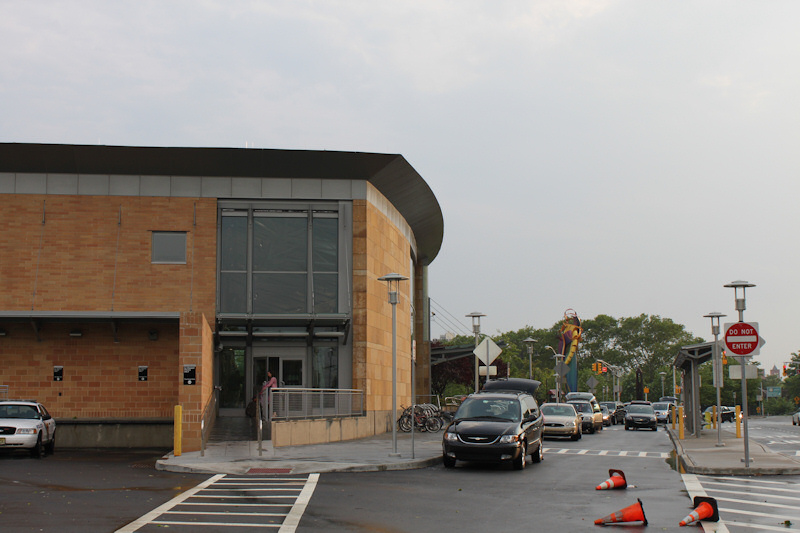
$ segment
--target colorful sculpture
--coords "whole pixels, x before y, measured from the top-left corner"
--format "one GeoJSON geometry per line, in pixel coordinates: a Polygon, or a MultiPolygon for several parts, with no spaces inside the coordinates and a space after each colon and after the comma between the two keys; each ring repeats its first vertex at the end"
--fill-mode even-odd
{"type": "Polygon", "coordinates": [[[575,357],[581,337],[582,331],[581,322],[576,312],[572,309],[567,309],[564,314],[564,321],[560,329],[559,348],[559,353],[565,356],[564,362],[569,368],[567,375],[567,387],[570,392],[577,391],[577,357],[575,357]]]}

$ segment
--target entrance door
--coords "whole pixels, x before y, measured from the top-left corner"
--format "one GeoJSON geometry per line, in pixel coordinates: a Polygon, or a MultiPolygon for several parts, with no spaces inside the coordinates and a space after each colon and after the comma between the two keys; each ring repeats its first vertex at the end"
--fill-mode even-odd
{"type": "Polygon", "coordinates": [[[266,374],[268,369],[276,377],[279,388],[304,387],[306,382],[305,370],[306,348],[294,346],[290,347],[253,347],[253,367],[251,375],[254,391],[260,391],[263,384],[267,379],[266,374]]]}

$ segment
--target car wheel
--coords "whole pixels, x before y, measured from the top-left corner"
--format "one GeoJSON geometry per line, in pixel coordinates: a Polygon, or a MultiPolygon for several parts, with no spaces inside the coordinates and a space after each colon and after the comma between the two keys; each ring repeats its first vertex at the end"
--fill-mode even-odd
{"type": "Polygon", "coordinates": [[[40,458],[43,456],[44,452],[41,434],[40,432],[35,446],[31,449],[31,453],[32,457],[36,458],[40,458]]]}
{"type": "Polygon", "coordinates": [[[581,437],[582,436],[580,431],[578,431],[571,436],[571,440],[576,441],[580,439],[581,437]]]}
{"type": "Polygon", "coordinates": [[[514,460],[513,464],[514,470],[523,470],[525,466],[526,460],[527,451],[527,447],[524,440],[521,445],[520,453],[517,459],[514,460]]]}
{"type": "Polygon", "coordinates": [[[54,433],[50,441],[45,445],[45,449],[46,453],[51,455],[54,454],[55,448],[56,438],[56,434],[54,433]]]}
{"type": "Polygon", "coordinates": [[[630,427],[626,424],[624,428],[626,430],[624,431],[629,431],[630,429],[630,427]]]}
{"type": "Polygon", "coordinates": [[[657,431],[657,426],[655,426],[653,427],[652,428],[653,431],[657,431]]]}
{"type": "Polygon", "coordinates": [[[454,468],[456,463],[456,460],[446,455],[443,455],[443,464],[445,468],[454,468]]]}
{"type": "Polygon", "coordinates": [[[531,459],[533,463],[541,463],[544,457],[543,445],[541,441],[540,442],[535,452],[531,454],[531,459]]]}

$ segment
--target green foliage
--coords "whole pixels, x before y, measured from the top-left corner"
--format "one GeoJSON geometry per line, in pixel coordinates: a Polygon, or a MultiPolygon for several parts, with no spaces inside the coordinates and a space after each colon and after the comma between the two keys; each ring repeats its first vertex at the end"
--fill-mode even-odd
{"type": "MultiPolygon", "coordinates": [[[[587,381],[592,377],[598,381],[594,391],[600,401],[612,399],[613,386],[611,373],[597,374],[592,371],[591,364],[599,359],[621,368],[622,401],[636,398],[636,369],[641,371],[643,386],[649,388],[648,400],[656,400],[662,396],[662,385],[666,396],[671,396],[675,385],[680,386],[680,373],[677,374],[677,383],[673,383],[673,362],[681,347],[704,342],[702,338],[695,337],[682,325],[656,315],[616,318],[603,314],[582,321],[583,333],[578,352],[578,384],[580,390],[588,390],[587,381]]],[[[555,389],[555,367],[554,350],[558,349],[559,331],[562,323],[561,319],[549,328],[536,329],[530,326],[517,330],[493,335],[494,341],[506,343],[499,360],[510,366],[510,376],[532,378],[542,382],[540,399],[544,398],[547,390],[555,389]],[[528,346],[523,342],[527,337],[536,340],[529,355],[528,346]]],[[[778,377],[767,377],[763,380],[748,380],[748,403],[753,414],[757,405],[761,405],[760,396],[761,386],[782,386],[782,398],[767,399],[763,404],[767,414],[787,414],[795,410],[794,397],[800,397],[800,355],[793,352],[790,373],[783,381],[778,377]]],[[[472,374],[467,366],[462,373],[445,373],[438,390],[445,390],[444,396],[472,392],[472,374]]],[[[741,404],[741,381],[728,379],[728,366],[737,364],[733,358],[728,358],[730,364],[725,367],[721,397],[722,406],[741,404]]],[[[716,404],[716,390],[712,385],[712,363],[708,362],[699,367],[701,384],[700,399],[703,407],[716,404]]],[[[462,345],[474,343],[474,337],[459,336],[446,344],[451,345],[462,345]]]]}
{"type": "Polygon", "coordinates": [[[467,395],[473,392],[473,388],[463,384],[455,383],[449,383],[444,389],[442,396],[443,398],[467,395]]]}

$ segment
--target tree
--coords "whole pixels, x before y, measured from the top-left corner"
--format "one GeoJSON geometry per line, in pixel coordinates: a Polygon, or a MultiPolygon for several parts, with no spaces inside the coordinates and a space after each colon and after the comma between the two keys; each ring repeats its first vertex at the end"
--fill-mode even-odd
{"type": "Polygon", "coordinates": [[[625,373],[622,383],[622,396],[626,398],[636,398],[635,383],[635,371],[640,369],[644,385],[654,391],[661,391],[661,371],[671,371],[671,365],[681,346],[703,342],[703,339],[695,337],[685,330],[685,326],[675,323],[670,319],[663,319],[656,315],[642,314],[638,316],[616,319],[607,315],[599,315],[594,319],[583,321],[584,332],[582,346],[583,356],[593,360],[601,359],[613,365],[621,367],[625,373]]]}

